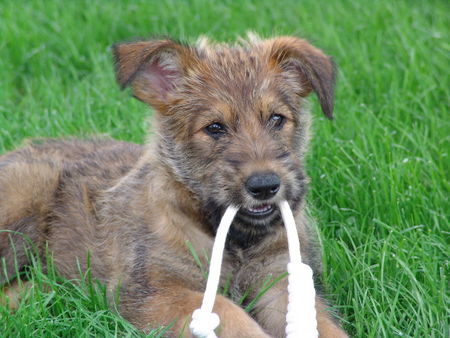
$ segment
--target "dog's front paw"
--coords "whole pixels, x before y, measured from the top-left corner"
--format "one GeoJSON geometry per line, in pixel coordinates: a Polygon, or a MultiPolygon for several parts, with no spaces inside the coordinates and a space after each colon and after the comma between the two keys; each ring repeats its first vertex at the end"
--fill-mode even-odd
{"type": "Polygon", "coordinates": [[[236,305],[228,299],[222,296],[217,296],[214,311],[220,316],[220,325],[216,332],[219,338],[234,338],[238,337],[247,338],[270,338],[271,336],[265,333],[258,323],[246,313],[243,309],[236,305]]]}

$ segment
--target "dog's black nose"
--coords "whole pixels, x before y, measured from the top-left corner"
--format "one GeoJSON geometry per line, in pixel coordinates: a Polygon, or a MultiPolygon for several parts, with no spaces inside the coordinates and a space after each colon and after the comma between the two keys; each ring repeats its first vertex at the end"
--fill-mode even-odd
{"type": "Polygon", "coordinates": [[[245,185],[248,192],[255,198],[259,200],[265,200],[270,198],[274,196],[279,190],[281,181],[278,175],[274,173],[257,173],[250,176],[245,185]]]}

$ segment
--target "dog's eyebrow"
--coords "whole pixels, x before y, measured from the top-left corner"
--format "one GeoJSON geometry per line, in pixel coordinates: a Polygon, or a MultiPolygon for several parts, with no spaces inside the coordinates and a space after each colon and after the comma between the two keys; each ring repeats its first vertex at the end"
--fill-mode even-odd
{"type": "Polygon", "coordinates": [[[287,107],[293,114],[296,114],[297,112],[296,106],[291,97],[289,97],[289,95],[283,91],[279,91],[279,94],[278,92],[281,102],[282,100],[283,105],[287,107]]]}
{"type": "Polygon", "coordinates": [[[194,115],[192,127],[190,128],[192,134],[198,133],[200,131],[210,124],[217,122],[228,126],[228,124],[224,114],[217,111],[213,109],[209,110],[203,110],[199,111],[194,115]]]}
{"type": "Polygon", "coordinates": [[[197,121],[208,123],[209,122],[225,122],[225,118],[224,114],[212,109],[213,110],[209,110],[199,111],[197,121]]]}

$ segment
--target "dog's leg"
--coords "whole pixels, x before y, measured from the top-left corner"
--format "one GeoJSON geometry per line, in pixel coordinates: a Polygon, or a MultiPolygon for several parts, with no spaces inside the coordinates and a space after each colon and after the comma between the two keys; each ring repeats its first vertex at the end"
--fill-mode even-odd
{"type": "MultiPolygon", "coordinates": [[[[167,326],[172,325],[170,331],[169,337],[191,337],[189,330],[192,312],[196,309],[200,307],[203,297],[202,293],[189,290],[183,287],[167,287],[156,292],[136,308],[136,299],[128,301],[125,297],[121,299],[121,312],[123,316],[139,328],[144,330],[150,327],[157,327],[161,325],[167,326]]],[[[238,306],[225,297],[218,295],[216,299],[213,311],[219,315],[220,319],[220,325],[216,332],[222,338],[250,337],[254,338],[263,337],[269,337],[253,319],[238,306]]]]}
{"type": "MultiPolygon", "coordinates": [[[[285,335],[286,319],[286,314],[288,302],[287,284],[287,278],[285,278],[270,289],[263,295],[256,305],[252,313],[259,324],[271,334],[275,337],[282,337],[285,335]]],[[[349,336],[342,330],[334,320],[325,302],[320,297],[316,296],[316,301],[317,323],[320,337],[331,338],[344,338],[349,336]]]]}
{"type": "Polygon", "coordinates": [[[58,183],[59,177],[57,165],[43,161],[34,161],[19,152],[0,157],[0,285],[15,277],[16,273],[25,265],[29,263],[30,253],[42,248],[46,236],[45,217],[58,183]]]}
{"type": "Polygon", "coordinates": [[[30,281],[25,281],[15,280],[10,284],[3,287],[1,291],[0,298],[0,306],[7,306],[11,310],[16,310],[19,306],[22,298],[25,292],[29,289],[33,287],[33,283],[30,281]]]}
{"type": "Polygon", "coordinates": [[[333,319],[333,317],[330,313],[330,309],[326,304],[320,297],[316,297],[316,304],[317,318],[318,330],[321,337],[329,337],[344,338],[348,336],[336,323],[333,319]]]}

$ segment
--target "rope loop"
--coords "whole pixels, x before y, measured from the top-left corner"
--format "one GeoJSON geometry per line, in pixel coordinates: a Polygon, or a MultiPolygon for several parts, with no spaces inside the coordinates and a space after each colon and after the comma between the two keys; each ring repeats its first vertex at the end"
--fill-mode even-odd
{"type": "MultiPolygon", "coordinates": [[[[302,263],[299,239],[294,217],[287,201],[280,201],[279,207],[286,229],[288,242],[290,261],[287,266],[288,274],[289,272],[288,285],[289,301],[286,318],[286,332],[287,338],[295,338],[299,337],[312,338],[318,338],[315,302],[315,293],[312,269],[307,265],[302,263]]],[[[238,208],[230,205],[225,212],[219,225],[212,251],[209,274],[201,308],[194,311],[190,328],[193,335],[200,338],[217,338],[214,331],[220,323],[219,316],[212,312],[214,302],[218,287],[224,247],[227,234],[238,208]]]]}

